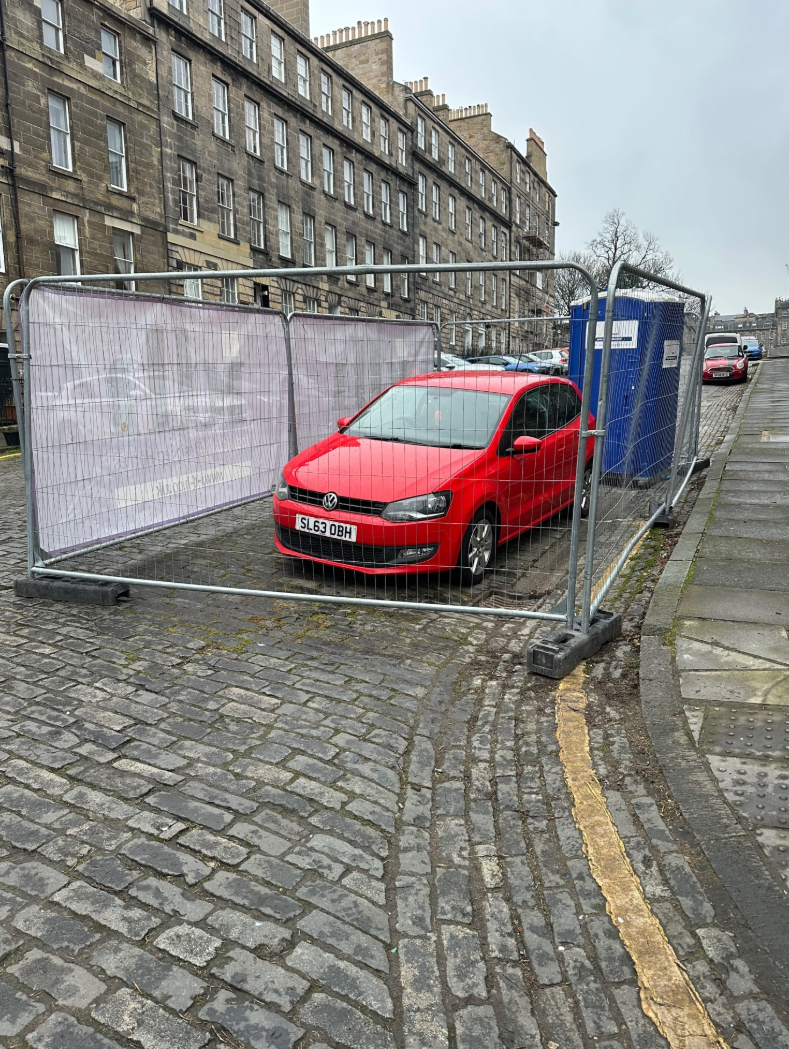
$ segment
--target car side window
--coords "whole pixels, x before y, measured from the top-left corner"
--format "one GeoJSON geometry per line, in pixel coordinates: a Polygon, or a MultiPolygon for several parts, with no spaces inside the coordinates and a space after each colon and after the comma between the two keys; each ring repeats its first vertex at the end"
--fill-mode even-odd
{"type": "Polygon", "coordinates": [[[524,399],[524,410],[525,414],[523,430],[515,436],[525,435],[537,438],[541,438],[550,432],[550,418],[551,402],[549,389],[543,388],[529,391],[524,399]]]}
{"type": "Polygon", "coordinates": [[[558,400],[559,404],[558,415],[558,426],[562,427],[566,426],[580,415],[581,406],[581,402],[577,393],[572,386],[564,384],[556,384],[558,393],[558,400]]]}

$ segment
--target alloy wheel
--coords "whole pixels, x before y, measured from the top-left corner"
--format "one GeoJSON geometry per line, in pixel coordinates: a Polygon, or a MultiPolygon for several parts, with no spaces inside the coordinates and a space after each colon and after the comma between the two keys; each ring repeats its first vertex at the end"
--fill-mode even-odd
{"type": "Polygon", "coordinates": [[[490,563],[493,551],[493,526],[489,520],[483,518],[475,523],[472,528],[468,544],[468,563],[471,573],[475,576],[484,571],[490,563]]]}

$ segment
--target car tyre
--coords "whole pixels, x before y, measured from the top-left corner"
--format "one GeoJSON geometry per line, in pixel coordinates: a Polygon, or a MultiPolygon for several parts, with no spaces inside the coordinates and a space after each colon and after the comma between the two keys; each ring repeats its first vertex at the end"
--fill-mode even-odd
{"type": "Polygon", "coordinates": [[[592,480],[592,464],[588,463],[584,472],[581,498],[580,515],[581,519],[587,519],[590,511],[590,503],[592,480]]]}
{"type": "Polygon", "coordinates": [[[490,508],[481,508],[474,516],[468,526],[463,539],[458,565],[460,582],[465,585],[472,586],[480,583],[493,560],[496,548],[496,525],[494,515],[490,508]]]}

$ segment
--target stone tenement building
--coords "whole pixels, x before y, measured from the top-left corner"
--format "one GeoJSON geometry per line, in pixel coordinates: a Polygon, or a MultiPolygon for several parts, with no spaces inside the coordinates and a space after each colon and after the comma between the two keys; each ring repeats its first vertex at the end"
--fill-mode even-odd
{"type": "Polygon", "coordinates": [[[525,349],[551,338],[478,323],[504,317],[548,313],[549,283],[527,273],[424,276],[287,278],[288,269],[306,266],[553,258],[556,195],[547,181],[545,145],[532,131],[524,153],[494,131],[487,105],[453,110],[422,81],[402,84],[394,80],[393,39],[386,19],[310,38],[308,0],[24,0],[0,2],[5,21],[0,139],[0,215],[3,232],[3,281],[43,273],[217,270],[217,279],[201,283],[182,274],[167,291],[192,297],[322,312],[430,319],[447,324],[445,346],[525,349]],[[281,269],[283,275],[272,281],[222,279],[222,271],[248,267],[281,269]]]}
{"type": "Polygon", "coordinates": [[[786,320],[786,312],[781,318],[781,307],[787,305],[780,300],[776,300],[774,313],[755,314],[746,309],[740,314],[723,315],[716,312],[710,316],[708,327],[709,332],[722,331],[740,332],[743,336],[748,335],[756,337],[768,353],[780,342],[782,335],[784,345],[787,341],[786,320]],[[780,322],[783,318],[784,328],[780,331],[780,322]]]}

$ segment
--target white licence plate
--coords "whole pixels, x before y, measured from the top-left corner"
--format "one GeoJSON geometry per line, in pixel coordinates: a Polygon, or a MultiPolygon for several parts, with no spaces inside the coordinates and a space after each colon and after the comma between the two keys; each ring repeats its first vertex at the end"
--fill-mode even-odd
{"type": "Polygon", "coordinates": [[[356,542],[357,527],[331,520],[315,518],[304,515],[296,515],[296,530],[327,536],[327,537],[351,542],[356,542]]]}
{"type": "Polygon", "coordinates": [[[713,371],[712,373],[713,377],[727,377],[732,373],[728,371],[713,371]]]}

